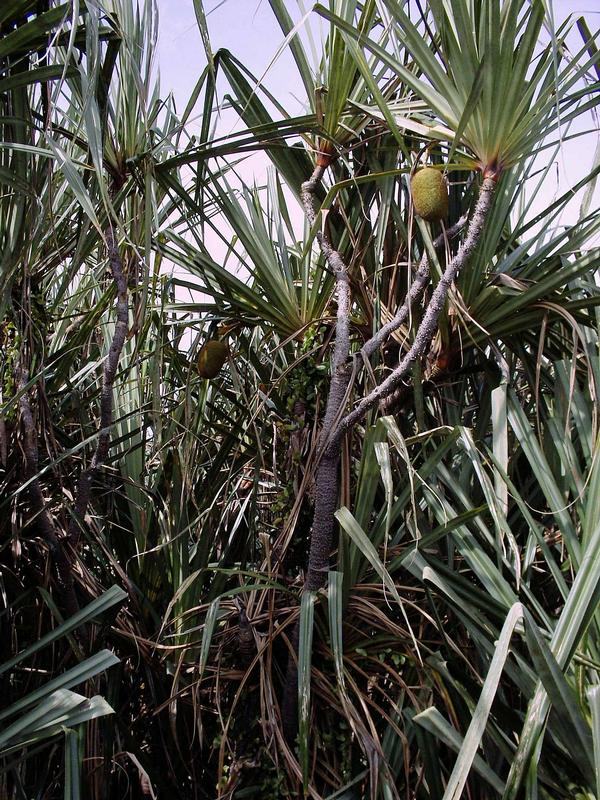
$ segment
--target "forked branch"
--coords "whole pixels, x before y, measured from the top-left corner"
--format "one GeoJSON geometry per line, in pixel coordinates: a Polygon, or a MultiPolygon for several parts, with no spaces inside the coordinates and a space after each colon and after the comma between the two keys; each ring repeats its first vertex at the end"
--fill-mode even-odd
{"type": "MultiPolygon", "coordinates": [[[[372,354],[384,344],[392,333],[399,329],[407,319],[414,304],[418,299],[429,282],[430,270],[428,253],[424,252],[419,267],[403,302],[392,319],[378,330],[362,347],[359,355],[365,363],[372,354]]],[[[466,213],[450,228],[446,232],[439,235],[433,242],[434,249],[441,247],[445,240],[449,240],[455,237],[462,229],[468,220],[466,213]]]]}
{"type": "Polygon", "coordinates": [[[342,436],[372,408],[395,390],[406,376],[415,361],[425,353],[437,329],[438,318],[447,298],[448,291],[460,269],[464,268],[481,238],[485,222],[490,209],[497,182],[493,177],[484,178],[476,206],[464,240],[446,268],[432,295],[411,347],[391,374],[368,395],[360,400],[357,406],[342,419],[331,433],[327,449],[335,451],[342,436]]]}
{"type": "MultiPolygon", "coordinates": [[[[438,319],[450,288],[459,270],[465,267],[480,240],[496,186],[495,177],[485,177],[483,182],[475,209],[464,240],[447,266],[433,293],[412,345],[395,370],[351,411],[340,419],[345,401],[350,375],[348,361],[350,350],[349,322],[351,298],[347,266],[321,230],[316,234],[321,250],[336,278],[336,291],[338,306],[331,384],[319,444],[321,456],[315,479],[315,505],[310,540],[310,549],[304,589],[314,591],[324,586],[329,566],[339,489],[339,463],[342,438],[369,410],[394,391],[407,374],[414,362],[426,352],[437,329],[438,319]]],[[[407,296],[393,319],[363,346],[361,354],[364,361],[398,329],[409,315],[412,305],[422,292],[429,279],[429,263],[425,255],[407,296]]],[[[297,669],[298,623],[291,636],[292,651],[289,656],[282,712],[284,731],[288,741],[293,741],[297,728],[297,669]]],[[[316,221],[315,189],[325,169],[318,165],[310,180],[302,185],[302,201],[311,226],[316,221]]],[[[465,225],[462,218],[447,234],[454,235],[465,225]]]]}
{"type": "MultiPolygon", "coordinates": [[[[320,248],[336,280],[335,292],[337,311],[331,381],[319,444],[321,448],[327,441],[329,432],[342,411],[351,374],[348,358],[350,347],[350,316],[351,296],[348,269],[340,253],[334,249],[325,232],[319,229],[315,235],[320,248]]],[[[315,478],[315,507],[310,539],[310,548],[304,589],[313,591],[322,587],[326,579],[338,497],[340,445],[331,449],[319,462],[315,478]]],[[[298,622],[291,633],[291,650],[288,661],[282,708],[282,721],[287,740],[291,742],[295,738],[297,727],[297,660],[299,629],[298,622]]],[[[301,197],[307,218],[312,228],[315,223],[317,214],[316,209],[315,192],[326,168],[318,164],[309,180],[302,184],[301,197]]]]}

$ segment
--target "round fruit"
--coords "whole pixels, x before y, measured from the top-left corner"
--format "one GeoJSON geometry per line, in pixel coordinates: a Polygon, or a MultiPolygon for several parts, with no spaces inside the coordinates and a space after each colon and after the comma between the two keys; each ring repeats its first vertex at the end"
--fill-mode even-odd
{"type": "Polygon", "coordinates": [[[210,379],[215,378],[227,360],[229,351],[226,342],[214,339],[206,342],[201,349],[198,358],[198,370],[201,377],[210,379]]]}
{"type": "Polygon", "coordinates": [[[441,172],[430,167],[426,167],[416,171],[411,180],[411,194],[416,214],[425,220],[431,222],[446,219],[448,212],[448,192],[446,182],[441,172]]]}

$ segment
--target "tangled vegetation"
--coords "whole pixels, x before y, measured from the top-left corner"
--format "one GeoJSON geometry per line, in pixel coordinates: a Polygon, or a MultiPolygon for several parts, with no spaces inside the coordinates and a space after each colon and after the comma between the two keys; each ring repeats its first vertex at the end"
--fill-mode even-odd
{"type": "Polygon", "coordinates": [[[236,798],[548,800],[600,797],[600,523],[598,285],[600,213],[595,193],[600,155],[591,153],[586,176],[548,196],[561,148],[598,124],[600,53],[584,19],[556,20],[544,0],[332,1],[293,16],[290,2],[268,0],[304,89],[305,113],[293,117],[231,52],[212,50],[204,8],[193,0],[207,61],[183,113],[160,89],[152,62],[159,22],[152,0],[80,2],[9,0],[0,7],[0,242],[0,587],[4,652],[0,666],[0,796],[10,798],[236,798]],[[414,209],[410,180],[426,165],[438,189],[436,213],[414,209]],[[249,185],[239,176],[239,161],[258,153],[270,164],[264,183],[249,185]],[[224,108],[240,117],[240,131],[220,136],[219,117],[224,108]]]}

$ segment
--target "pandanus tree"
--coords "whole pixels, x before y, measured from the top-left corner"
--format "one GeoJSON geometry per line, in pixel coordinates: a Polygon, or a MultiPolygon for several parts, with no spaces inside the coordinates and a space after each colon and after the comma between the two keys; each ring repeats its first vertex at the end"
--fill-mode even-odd
{"type": "MultiPolygon", "coordinates": [[[[459,16],[441,5],[432,7],[434,30],[441,40],[438,52],[433,54],[414,25],[398,3],[385,3],[392,37],[403,38],[419,73],[404,68],[377,43],[359,34],[350,23],[321,7],[316,8],[351,42],[357,41],[402,78],[406,87],[428,106],[429,112],[445,122],[451,157],[460,150],[465,156],[459,163],[446,163],[446,169],[471,168],[482,176],[475,205],[465,226],[464,238],[437,282],[411,344],[396,368],[349,412],[344,413],[350,374],[350,349],[349,326],[351,303],[348,269],[341,254],[334,250],[326,235],[318,229],[315,237],[336,278],[338,316],[335,348],[332,363],[332,383],[323,425],[322,457],[317,480],[318,489],[306,587],[311,591],[323,585],[329,561],[333,520],[338,491],[337,465],[341,438],[370,410],[392,393],[429,348],[450,288],[460,270],[466,269],[481,240],[497,186],[505,171],[522,162],[528,153],[556,131],[571,100],[564,95],[579,76],[570,65],[559,76],[550,45],[538,60],[534,75],[528,74],[544,18],[542,3],[484,3],[476,16],[464,5],[459,16]]],[[[394,317],[361,346],[358,357],[364,363],[404,323],[429,280],[429,257],[425,254],[416,279],[394,317]]],[[[311,178],[302,185],[304,207],[311,227],[316,224],[315,189],[332,157],[327,154],[318,156],[318,164],[311,178]]],[[[392,129],[401,135],[395,120],[392,129]]],[[[404,127],[413,128],[408,120],[404,127]]]]}
{"type": "MultiPolygon", "coordinates": [[[[464,223],[464,235],[455,253],[448,258],[408,347],[390,373],[367,394],[356,401],[351,384],[352,370],[367,362],[407,320],[430,279],[429,254],[425,253],[413,283],[391,320],[383,325],[352,355],[350,324],[352,301],[347,255],[335,250],[317,218],[316,190],[334,156],[329,145],[316,153],[316,170],[302,186],[303,207],[322,253],[336,279],[337,318],[331,368],[331,381],[319,444],[319,464],[315,476],[316,491],[305,591],[316,591],[325,584],[329,567],[339,490],[339,463],[342,439],[370,411],[397,389],[419,359],[427,354],[456,276],[468,268],[482,239],[497,188],[506,173],[519,164],[569,119],[569,106],[576,101],[567,93],[581,76],[581,68],[571,63],[558,72],[554,48],[549,44],[539,56],[534,70],[531,65],[546,13],[541,2],[486,2],[476,9],[461,1],[450,9],[442,4],[431,4],[432,35],[438,44],[434,53],[423,39],[423,30],[410,19],[399,2],[384,2],[376,25],[384,23],[384,41],[376,41],[364,23],[368,8],[374,13],[375,3],[365,5],[359,26],[352,25],[351,10],[343,17],[320,5],[315,9],[333,24],[333,42],[340,36],[347,46],[346,57],[356,54],[357,76],[373,87],[372,70],[384,65],[403,82],[406,108],[413,100],[422,103],[427,115],[443,123],[443,130],[436,126],[436,136],[449,145],[449,160],[444,169],[474,170],[477,198],[464,223]],[[389,44],[402,42],[414,62],[410,70],[395,58],[389,44]],[[368,64],[357,47],[372,52],[375,63],[368,64]]],[[[373,91],[374,99],[391,130],[402,143],[406,130],[423,130],[422,123],[410,118],[399,121],[380,91],[373,91]]],[[[295,707],[288,695],[297,693],[297,676],[291,656],[283,719],[291,732],[296,730],[295,707]]]]}
{"type": "MultiPolygon", "coordinates": [[[[299,752],[305,784],[309,788],[307,754],[312,613],[310,602],[327,581],[339,498],[341,445],[352,428],[400,389],[411,374],[415,381],[415,402],[422,391],[418,385],[426,358],[445,375],[450,359],[460,362],[469,348],[491,354],[491,370],[501,376],[498,397],[506,396],[507,361],[525,354],[512,337],[518,325],[529,348],[548,321],[537,302],[589,268],[590,260],[556,270],[556,259],[533,256],[520,275],[540,282],[509,297],[488,287],[490,271],[517,262],[515,253],[531,224],[522,217],[512,228],[509,214],[535,162],[531,155],[554,146],[571,121],[596,104],[591,87],[582,90],[581,82],[596,65],[595,51],[587,42],[573,58],[564,47],[565,28],[540,47],[544,13],[542,3],[532,3],[432,4],[428,15],[418,14],[414,23],[398,2],[318,6],[315,10],[331,23],[324,64],[330,67],[313,75],[296,29],[283,3],[270,3],[289,41],[320,130],[308,143],[316,168],[301,184],[300,196],[310,229],[333,281],[336,313],[330,383],[314,464],[314,508],[301,614],[290,638],[291,649],[284,686],[282,715],[288,741],[293,743],[300,722],[299,752]],[[372,329],[371,337],[356,326],[356,314],[365,311],[364,294],[359,290],[356,269],[360,258],[368,259],[364,230],[371,231],[365,184],[389,183],[411,172],[423,143],[438,162],[437,168],[468,182],[459,208],[453,188],[449,227],[433,240],[426,225],[416,219],[425,245],[416,273],[398,297],[392,291],[364,316],[372,329]],[[368,385],[374,361],[391,341],[400,357],[384,379],[368,385]],[[369,151],[369,139],[384,139],[397,160],[367,162],[374,173],[360,172],[362,154],[369,151]],[[318,207],[324,194],[326,209],[339,192],[346,225],[329,214],[325,224],[318,207]],[[321,187],[330,168],[335,186],[328,194],[321,187]],[[360,374],[367,376],[364,395],[356,397],[360,374]],[[439,265],[439,247],[446,242],[446,266],[439,265]],[[418,304],[431,285],[422,313],[418,304]],[[517,319],[507,320],[502,303],[517,319]]],[[[343,687],[343,662],[337,662],[340,701],[371,767],[372,789],[386,756],[352,711],[343,687]]],[[[266,132],[268,120],[253,90],[238,77],[233,84],[242,117],[249,124],[260,122],[266,132]]],[[[369,561],[377,560],[353,519],[340,512],[346,534],[359,543],[369,561]]],[[[298,158],[290,151],[295,170],[288,167],[280,145],[271,158],[287,179],[297,176],[298,158]]],[[[339,589],[337,573],[330,573],[328,597],[332,609],[339,589]]],[[[594,230],[595,220],[583,220],[577,235],[580,243],[594,230]]],[[[545,252],[548,257],[567,241],[560,235],[545,252]]],[[[385,224],[374,225],[378,243],[384,243],[385,224]]],[[[349,565],[340,545],[337,565],[349,565]]],[[[382,221],[390,211],[383,202],[378,208],[382,221]]]]}

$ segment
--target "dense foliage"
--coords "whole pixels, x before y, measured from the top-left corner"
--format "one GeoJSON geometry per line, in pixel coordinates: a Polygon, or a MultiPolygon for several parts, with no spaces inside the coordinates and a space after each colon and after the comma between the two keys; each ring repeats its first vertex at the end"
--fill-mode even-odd
{"type": "Polygon", "coordinates": [[[600,798],[600,523],[598,285],[600,212],[594,199],[600,156],[590,152],[587,176],[550,196],[555,162],[565,143],[598,123],[600,53],[584,19],[555,21],[543,0],[331,1],[295,18],[286,0],[269,0],[304,89],[305,114],[293,117],[228,50],[213,52],[202,2],[193,2],[206,50],[206,66],[183,113],[160,89],[152,62],[159,22],[151,0],[66,3],[8,0],[0,8],[0,242],[0,581],[4,651],[0,674],[0,796],[14,798],[386,798],[600,798]],[[449,183],[448,220],[428,223],[414,214],[409,178],[424,163],[442,170],[449,183]],[[326,571],[311,561],[327,457],[336,518],[326,571]],[[239,161],[258,153],[270,163],[265,183],[248,185],[240,175],[239,161]],[[220,135],[222,110],[240,118],[239,132],[220,135]],[[427,322],[439,295],[440,315],[427,322]]]}

